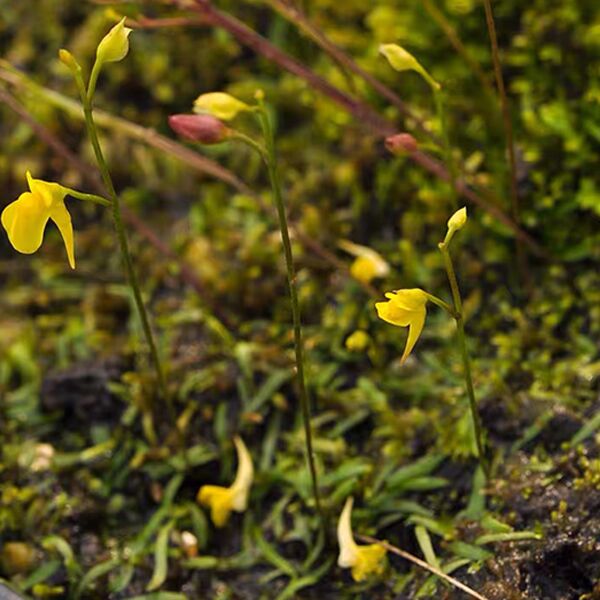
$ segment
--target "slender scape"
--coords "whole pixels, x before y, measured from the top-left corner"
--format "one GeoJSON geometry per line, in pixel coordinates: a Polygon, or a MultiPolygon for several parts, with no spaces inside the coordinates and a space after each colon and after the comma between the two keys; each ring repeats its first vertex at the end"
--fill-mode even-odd
{"type": "MultiPolygon", "coordinates": [[[[285,208],[282,193],[282,188],[277,163],[273,129],[262,99],[258,97],[258,104],[257,115],[261,125],[265,141],[266,152],[260,152],[267,166],[278,217],[285,259],[290,300],[293,320],[296,372],[299,389],[305,435],[308,465],[310,470],[316,508],[324,524],[324,518],[320,498],[317,474],[313,451],[310,404],[306,387],[304,368],[304,353],[296,276],[285,208]]],[[[253,142],[252,146],[257,147],[253,142]]]]}
{"type": "Polygon", "coordinates": [[[455,310],[451,313],[456,322],[457,328],[457,333],[461,354],[466,388],[474,430],[479,461],[486,477],[489,478],[489,466],[485,457],[482,428],[476,402],[472,377],[470,358],[467,347],[464,323],[464,316],[461,296],[456,275],[449,250],[449,243],[454,232],[449,232],[445,240],[438,245],[442,255],[450,286],[455,310]]]}
{"type": "MultiPolygon", "coordinates": [[[[86,90],[81,71],[78,65],[72,69],[80,95],[84,112],[86,127],[102,179],[110,198],[112,217],[129,283],[132,291],[136,307],[150,352],[153,365],[156,373],[157,381],[161,395],[166,401],[169,414],[173,422],[176,422],[176,415],[172,400],[167,389],[166,381],[147,313],[143,301],[137,276],[133,264],[121,213],[120,202],[99,142],[96,126],[94,121],[92,105],[95,79],[90,81],[90,87],[86,90]]],[[[98,69],[94,68],[93,73],[98,69]]]]}

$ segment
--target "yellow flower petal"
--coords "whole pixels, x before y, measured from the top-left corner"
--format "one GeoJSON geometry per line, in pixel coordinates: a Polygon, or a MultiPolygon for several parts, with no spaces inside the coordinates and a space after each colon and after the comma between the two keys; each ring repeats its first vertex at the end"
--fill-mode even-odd
{"type": "Polygon", "coordinates": [[[376,303],[376,309],[380,318],[385,321],[396,326],[409,327],[409,332],[404,352],[401,361],[402,364],[410,354],[422,331],[425,322],[426,312],[427,294],[421,289],[415,288],[386,293],[385,295],[388,301],[376,303]]]}
{"type": "Polygon", "coordinates": [[[233,440],[237,451],[238,465],[236,476],[233,484],[229,487],[210,485],[205,485],[200,488],[197,497],[198,503],[211,508],[211,519],[216,527],[223,527],[227,522],[232,511],[241,512],[246,511],[249,493],[253,481],[254,469],[250,453],[240,437],[236,436],[233,440]]]}
{"type": "Polygon", "coordinates": [[[18,251],[26,254],[30,254],[38,250],[43,240],[44,232],[48,219],[52,219],[57,226],[63,238],[71,268],[75,268],[73,229],[70,216],[64,204],[64,197],[68,194],[69,190],[59,184],[33,178],[28,170],[26,176],[31,191],[24,193],[15,201],[7,206],[2,212],[1,221],[8,234],[9,239],[14,248],[18,251]]]}
{"type": "Polygon", "coordinates": [[[386,554],[386,549],[382,546],[378,544],[370,544],[372,545],[358,546],[356,559],[351,571],[353,579],[357,582],[363,581],[372,575],[380,575],[384,572],[386,564],[385,558],[386,554]]]}
{"type": "Polygon", "coordinates": [[[413,311],[422,309],[425,305],[427,301],[427,294],[421,288],[414,288],[412,289],[404,289],[389,293],[386,293],[386,297],[392,299],[395,305],[404,309],[407,310],[413,311]]]}
{"type": "Polygon", "coordinates": [[[350,268],[351,275],[360,281],[368,283],[376,277],[385,277],[390,271],[389,265],[381,255],[371,248],[351,242],[347,240],[340,240],[338,243],[339,247],[356,257],[357,257],[350,268]]]}
{"type": "Polygon", "coordinates": [[[71,217],[63,201],[53,206],[50,213],[50,219],[55,223],[59,230],[63,239],[67,253],[69,263],[71,268],[75,270],[74,243],[74,237],[71,217]]]}
{"type": "Polygon", "coordinates": [[[353,498],[349,497],[346,501],[338,522],[337,533],[339,547],[338,566],[345,568],[351,568],[352,576],[355,581],[361,581],[372,575],[379,575],[385,570],[385,563],[386,549],[378,544],[360,546],[355,543],[351,527],[351,513],[353,505],[353,498]]]}
{"type": "Polygon", "coordinates": [[[404,352],[400,362],[403,364],[410,354],[420,336],[425,323],[426,313],[425,309],[423,309],[422,313],[416,313],[409,324],[409,331],[404,352]]]}
{"type": "Polygon", "coordinates": [[[379,302],[375,304],[376,309],[378,313],[379,318],[391,324],[404,327],[409,325],[412,317],[412,312],[397,306],[391,300],[387,302],[379,302]]]}
{"type": "Polygon", "coordinates": [[[346,501],[338,522],[337,531],[337,535],[339,547],[338,566],[345,568],[351,567],[355,564],[358,547],[354,540],[351,525],[351,515],[353,504],[353,497],[348,497],[346,501]]]}
{"type": "Polygon", "coordinates": [[[55,182],[47,182],[43,180],[33,178],[29,170],[26,174],[27,181],[31,192],[42,199],[45,205],[49,208],[58,203],[63,202],[65,197],[68,193],[68,189],[55,182]]]}
{"type": "Polygon", "coordinates": [[[365,331],[361,330],[356,330],[347,338],[345,342],[345,346],[349,351],[354,352],[359,352],[365,350],[369,344],[370,340],[369,335],[365,331]]]}
{"type": "Polygon", "coordinates": [[[233,509],[238,512],[242,512],[246,510],[249,493],[253,480],[254,472],[252,460],[251,456],[246,446],[243,441],[239,436],[235,436],[233,440],[237,451],[238,465],[236,477],[231,487],[233,494],[233,509]]]}
{"type": "Polygon", "coordinates": [[[373,260],[366,256],[362,256],[355,259],[350,268],[351,275],[356,279],[364,283],[368,283],[377,276],[377,268],[373,260]]]}
{"type": "Polygon", "coordinates": [[[233,509],[233,498],[234,494],[231,488],[227,488],[220,486],[206,485],[201,487],[198,493],[197,499],[199,503],[211,509],[211,519],[216,527],[220,528],[225,526],[233,509]]]}
{"type": "Polygon", "coordinates": [[[3,211],[1,217],[1,222],[7,233],[11,244],[17,251],[26,254],[31,254],[38,250],[42,243],[44,230],[47,222],[50,217],[50,209],[46,205],[42,197],[26,191],[18,199],[7,206],[3,211]]]}

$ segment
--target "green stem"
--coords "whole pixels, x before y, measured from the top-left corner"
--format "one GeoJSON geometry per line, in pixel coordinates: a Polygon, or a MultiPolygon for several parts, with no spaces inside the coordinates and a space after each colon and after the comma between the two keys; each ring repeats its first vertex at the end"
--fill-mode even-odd
{"type": "Polygon", "coordinates": [[[447,167],[450,179],[449,182],[451,190],[451,195],[456,208],[458,205],[458,193],[456,187],[456,183],[458,179],[458,171],[453,157],[447,122],[447,117],[442,89],[431,86],[435,101],[437,115],[440,125],[443,147],[444,161],[447,167]]]}
{"type": "Polygon", "coordinates": [[[108,207],[112,207],[112,202],[98,195],[80,192],[67,187],[68,191],[68,194],[73,197],[84,201],[88,201],[108,207]]]}
{"type": "Polygon", "coordinates": [[[250,137],[238,131],[234,130],[231,135],[231,139],[239,141],[248,146],[257,152],[267,167],[269,167],[269,156],[265,147],[250,137]]]}
{"type": "Polygon", "coordinates": [[[483,432],[476,401],[472,377],[470,356],[467,347],[462,300],[455,271],[449,251],[447,243],[443,242],[438,245],[442,255],[452,294],[455,312],[455,319],[457,327],[457,333],[462,359],[464,376],[476,441],[479,462],[487,478],[489,478],[489,467],[484,453],[483,432]]]}
{"type": "Polygon", "coordinates": [[[315,506],[325,527],[325,520],[320,499],[318,480],[313,450],[310,404],[306,387],[304,368],[304,352],[301,321],[297,289],[297,283],[286,213],[282,193],[282,189],[277,162],[272,124],[261,100],[259,100],[259,107],[258,116],[263,132],[266,148],[266,161],[274,200],[277,210],[286,266],[289,292],[293,321],[295,352],[297,381],[299,386],[305,436],[308,463],[311,475],[315,506]]]}
{"type": "Polygon", "coordinates": [[[441,299],[429,293],[425,292],[428,300],[435,304],[439,307],[446,311],[451,316],[456,319],[457,314],[454,308],[450,305],[441,299]]]}
{"type": "Polygon", "coordinates": [[[101,148],[93,115],[92,99],[85,87],[80,69],[73,71],[83,106],[86,126],[101,176],[110,198],[114,225],[127,275],[137,309],[156,373],[160,393],[166,401],[171,420],[176,424],[176,415],[172,400],[168,392],[165,378],[147,313],[143,301],[138,280],[130,253],[120,208],[120,202],[101,148]]]}
{"type": "Polygon", "coordinates": [[[90,104],[92,103],[95,92],[97,81],[99,75],[101,70],[102,64],[96,60],[93,65],[88,84],[88,87],[86,92],[86,96],[90,104]]]}

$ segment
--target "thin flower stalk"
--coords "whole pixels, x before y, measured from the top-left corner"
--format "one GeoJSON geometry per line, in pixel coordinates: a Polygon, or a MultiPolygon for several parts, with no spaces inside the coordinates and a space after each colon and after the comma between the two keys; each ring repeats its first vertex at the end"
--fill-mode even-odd
{"type": "Polygon", "coordinates": [[[405,349],[400,360],[401,365],[407,360],[419,338],[424,327],[427,313],[427,302],[431,302],[444,310],[456,321],[457,333],[463,366],[463,371],[472,419],[478,459],[485,476],[489,478],[489,467],[485,457],[483,430],[477,408],[472,377],[470,358],[467,347],[462,300],[456,275],[449,250],[449,246],[456,232],[463,228],[467,221],[467,212],[465,206],[454,213],[447,223],[447,231],[444,241],[438,245],[441,252],[450,285],[453,301],[453,306],[420,288],[402,289],[386,293],[387,301],[375,303],[375,307],[379,318],[397,327],[408,327],[408,334],[405,349]]]}
{"type": "Polygon", "coordinates": [[[453,317],[456,321],[458,342],[460,349],[466,388],[473,425],[479,461],[486,477],[489,478],[489,466],[485,457],[483,438],[483,431],[477,407],[473,383],[470,356],[468,351],[464,323],[464,316],[462,299],[455,271],[449,250],[449,244],[453,236],[454,230],[449,229],[446,239],[439,244],[452,295],[454,306],[454,312],[453,317]]]}
{"type": "Polygon", "coordinates": [[[262,99],[259,93],[257,100],[258,104],[257,113],[264,136],[266,153],[264,157],[268,171],[274,200],[277,211],[285,259],[290,300],[293,322],[297,382],[298,382],[305,435],[307,458],[312,481],[313,493],[316,508],[324,524],[324,515],[321,505],[317,471],[314,457],[313,448],[310,403],[306,386],[304,364],[304,349],[300,311],[298,299],[297,284],[294,262],[280,177],[278,168],[272,124],[262,99]]]}
{"type": "Polygon", "coordinates": [[[166,401],[171,421],[176,422],[176,415],[172,399],[169,395],[164,372],[146,309],[143,300],[138,278],[134,268],[121,212],[120,201],[100,144],[93,113],[93,94],[98,71],[97,60],[92,71],[95,75],[94,79],[90,78],[87,90],[83,79],[81,67],[67,51],[61,50],[60,55],[62,62],[68,66],[73,74],[82,102],[86,128],[94,153],[100,174],[110,200],[113,222],[128,280],[150,353],[156,376],[161,396],[166,401]]]}

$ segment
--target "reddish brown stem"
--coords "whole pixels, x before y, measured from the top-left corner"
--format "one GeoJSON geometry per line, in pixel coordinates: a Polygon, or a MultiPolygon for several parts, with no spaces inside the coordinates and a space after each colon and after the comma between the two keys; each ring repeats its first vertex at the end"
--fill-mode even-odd
{"type": "Polygon", "coordinates": [[[472,57],[469,51],[465,46],[454,28],[437,6],[433,0],[423,0],[423,6],[427,12],[446,36],[451,45],[467,64],[479,80],[485,90],[493,96],[494,92],[493,88],[488,77],[484,72],[477,61],[472,57]]]}
{"type": "MultiPolygon", "coordinates": [[[[23,121],[27,123],[41,140],[69,163],[100,193],[105,193],[98,171],[82,160],[73,152],[54,134],[31,115],[26,108],[4,89],[0,88],[0,101],[13,110],[23,121]]],[[[160,237],[159,235],[127,208],[123,206],[123,213],[126,221],[130,224],[162,254],[171,260],[177,261],[180,265],[181,279],[201,295],[205,293],[204,287],[191,268],[184,264],[181,260],[160,237]]]]}
{"type": "Polygon", "coordinates": [[[499,53],[499,49],[491,0],[484,0],[486,20],[490,40],[493,62],[495,79],[501,104],[502,115],[506,139],[506,149],[509,161],[512,216],[515,222],[519,223],[520,219],[519,212],[519,200],[518,193],[516,160],[514,144],[514,136],[509,103],[506,91],[499,53]]]}
{"type": "MultiPolygon", "coordinates": [[[[313,88],[326,95],[353,115],[357,122],[375,134],[386,137],[396,132],[395,125],[381,116],[369,106],[361,101],[350,96],[337,88],[298,61],[275,46],[269,41],[235,18],[214,8],[209,0],[191,0],[193,4],[186,0],[169,0],[169,2],[186,9],[193,8],[202,18],[202,22],[223,28],[234,36],[237,40],[278,65],[308,82],[313,88]]],[[[495,201],[488,202],[461,180],[456,182],[456,189],[468,200],[476,204],[506,225],[516,237],[527,243],[533,252],[542,256],[547,255],[536,242],[496,205],[495,201]]],[[[411,159],[434,175],[449,181],[448,171],[439,162],[422,152],[418,152],[408,155],[411,159]]],[[[487,196],[492,197],[488,191],[487,196]]]]}
{"type": "Polygon", "coordinates": [[[379,94],[393,105],[404,115],[413,121],[420,132],[439,143],[438,138],[426,127],[424,123],[396,93],[387,86],[361,67],[309,20],[305,14],[285,0],[266,0],[270,5],[280,14],[293,23],[339,64],[362,79],[368,84],[379,94]]]}
{"type": "Polygon", "coordinates": [[[287,71],[305,80],[313,87],[326,95],[369,126],[373,131],[382,135],[390,135],[396,131],[395,125],[382,117],[369,106],[350,96],[331,84],[326,80],[309,69],[302,63],[275,46],[239,20],[226,13],[220,11],[213,7],[211,3],[206,0],[194,0],[193,10],[197,11],[210,24],[221,27],[229,32],[239,41],[261,55],[277,64],[287,71]]]}

